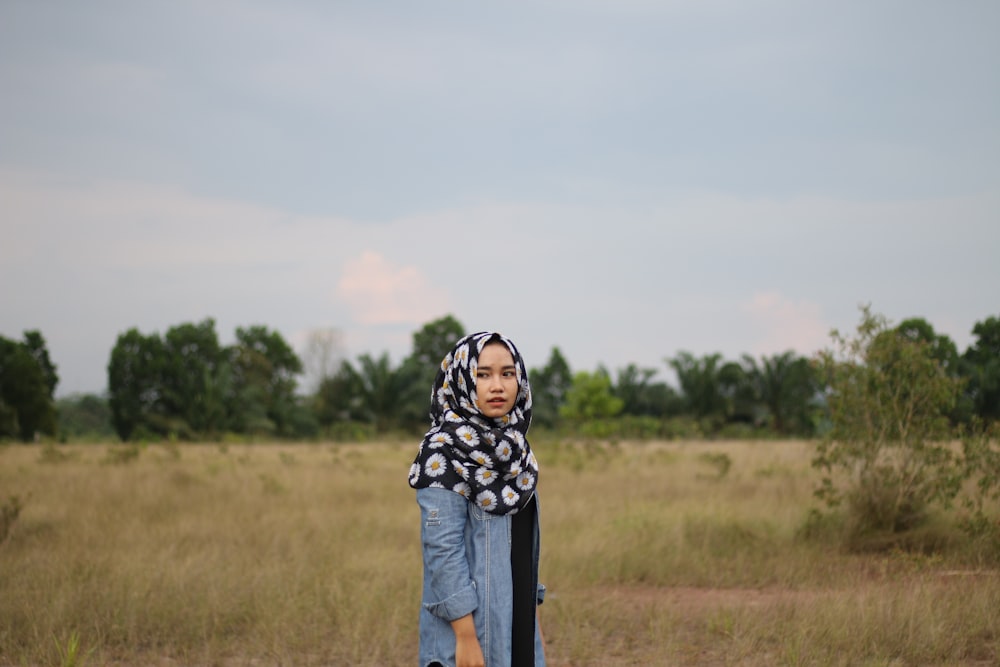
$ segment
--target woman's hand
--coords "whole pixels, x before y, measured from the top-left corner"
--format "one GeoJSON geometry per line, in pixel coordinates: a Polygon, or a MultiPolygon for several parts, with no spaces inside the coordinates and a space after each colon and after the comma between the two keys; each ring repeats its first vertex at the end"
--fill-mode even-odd
{"type": "Polygon", "coordinates": [[[484,657],[476,633],[472,615],[470,614],[455,620],[451,623],[456,639],[456,667],[485,667],[484,657]]]}

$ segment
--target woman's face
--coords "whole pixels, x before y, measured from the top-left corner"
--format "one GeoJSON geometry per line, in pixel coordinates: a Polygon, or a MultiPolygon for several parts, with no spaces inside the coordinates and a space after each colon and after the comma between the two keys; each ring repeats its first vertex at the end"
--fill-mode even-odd
{"type": "Polygon", "coordinates": [[[514,360],[507,346],[497,341],[486,345],[479,355],[476,378],[477,407],[486,416],[492,418],[502,417],[513,409],[517,398],[519,388],[514,360]]]}

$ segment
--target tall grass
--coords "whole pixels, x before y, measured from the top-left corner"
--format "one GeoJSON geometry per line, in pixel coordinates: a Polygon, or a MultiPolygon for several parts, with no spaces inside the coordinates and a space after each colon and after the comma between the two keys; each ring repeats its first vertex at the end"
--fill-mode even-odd
{"type": "MultiPolygon", "coordinates": [[[[25,445],[0,448],[0,497],[28,498],[0,551],[0,665],[63,665],[70,645],[80,664],[113,665],[406,665],[416,663],[416,623],[421,583],[418,512],[405,477],[415,446],[373,443],[361,445],[150,446],[124,458],[98,446],[70,447],[62,458],[25,445]]],[[[934,552],[843,553],[832,540],[801,538],[812,503],[811,445],[801,442],[586,444],[553,441],[535,443],[543,469],[540,490],[543,536],[542,576],[550,595],[541,609],[550,665],[994,665],[1000,657],[1000,573],[973,560],[941,520],[942,547],[934,552]]]]}

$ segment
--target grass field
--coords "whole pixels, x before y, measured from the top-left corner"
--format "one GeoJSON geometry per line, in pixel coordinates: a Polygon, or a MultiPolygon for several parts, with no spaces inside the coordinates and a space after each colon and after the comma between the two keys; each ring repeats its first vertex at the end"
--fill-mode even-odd
{"type": "MultiPolygon", "coordinates": [[[[0,504],[17,495],[24,506],[0,549],[0,665],[415,665],[416,623],[421,583],[418,510],[405,480],[416,443],[355,445],[151,445],[142,449],[99,446],[0,446],[0,504]]],[[[802,539],[815,481],[809,442],[766,442],[605,444],[537,441],[543,535],[542,578],[550,592],[541,612],[550,666],[662,665],[1000,665],[1000,572],[947,538],[936,551],[847,554],[828,539],[802,539]]],[[[943,522],[937,530],[946,538],[951,534],[943,522]]]]}

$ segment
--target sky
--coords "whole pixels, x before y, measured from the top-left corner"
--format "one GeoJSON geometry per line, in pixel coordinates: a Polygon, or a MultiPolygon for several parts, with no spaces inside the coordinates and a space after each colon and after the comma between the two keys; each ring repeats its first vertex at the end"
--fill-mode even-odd
{"type": "Polygon", "coordinates": [[[25,330],[41,330],[61,379],[56,395],[105,391],[107,362],[118,335],[134,327],[147,334],[211,317],[223,344],[234,341],[236,327],[267,325],[304,355],[311,332],[333,330],[344,358],[388,352],[396,363],[409,352],[414,330],[449,313],[470,331],[499,330],[516,341],[529,367],[541,367],[557,345],[574,370],[618,369],[632,363],[668,374],[665,360],[679,353],[765,356],[791,350],[806,356],[830,345],[830,329],[852,330],[865,303],[894,322],[921,316],[964,349],[973,342],[972,326],[1000,312],[1000,6],[996,1],[548,0],[498,2],[93,0],[4,0],[0,5],[0,336],[19,340],[25,330]]]}

